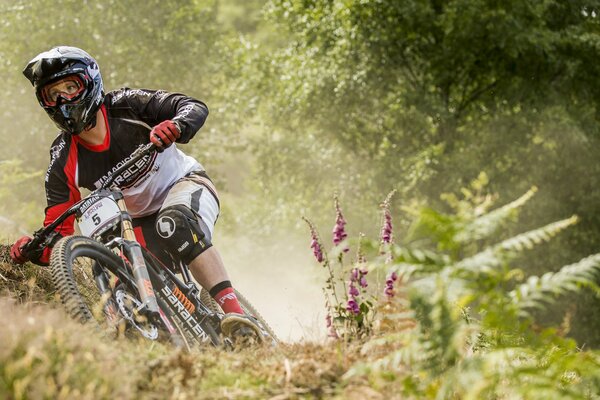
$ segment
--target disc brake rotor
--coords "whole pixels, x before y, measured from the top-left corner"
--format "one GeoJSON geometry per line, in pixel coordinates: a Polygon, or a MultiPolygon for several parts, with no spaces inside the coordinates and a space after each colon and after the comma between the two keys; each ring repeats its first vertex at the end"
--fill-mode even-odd
{"type": "Polygon", "coordinates": [[[146,318],[140,315],[139,316],[139,311],[145,307],[140,301],[130,294],[123,290],[117,289],[115,293],[115,297],[120,311],[126,320],[130,322],[146,339],[155,340],[158,338],[158,329],[152,323],[142,320],[146,318]]]}

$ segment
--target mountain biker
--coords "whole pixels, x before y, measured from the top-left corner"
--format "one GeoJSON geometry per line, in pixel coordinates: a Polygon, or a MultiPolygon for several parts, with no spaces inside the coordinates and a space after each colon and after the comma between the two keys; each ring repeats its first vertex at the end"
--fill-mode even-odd
{"type": "MultiPolygon", "coordinates": [[[[133,218],[134,231],[139,242],[169,266],[170,257],[188,264],[193,276],[214,298],[226,314],[221,323],[222,333],[233,338],[250,336],[261,342],[262,336],[258,327],[242,310],[220,256],[211,241],[214,227],[220,211],[217,191],[200,163],[177,148],[175,143],[188,143],[204,123],[208,114],[207,106],[203,102],[181,94],[155,90],[125,88],[105,93],[99,68],[96,61],[86,52],[76,47],[60,46],[39,54],[29,62],[23,72],[33,85],[40,104],[61,131],[50,147],[50,163],[45,177],[46,203],[44,226],[51,224],[56,218],[81,198],[79,187],[95,190],[141,144],[153,142],[160,150],[144,158],[114,180],[123,192],[126,204],[133,218]]],[[[24,235],[14,243],[10,253],[13,261],[20,264],[29,261],[42,265],[48,265],[52,246],[61,237],[74,234],[74,215],[56,229],[58,234],[51,245],[42,250],[26,254],[22,247],[33,238],[24,235]]]]}

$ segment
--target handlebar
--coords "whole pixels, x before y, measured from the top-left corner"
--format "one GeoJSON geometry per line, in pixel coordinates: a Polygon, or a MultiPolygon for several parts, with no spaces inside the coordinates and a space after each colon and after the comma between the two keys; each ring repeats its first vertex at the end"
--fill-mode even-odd
{"type": "MultiPolygon", "coordinates": [[[[49,241],[47,239],[52,239],[56,233],[55,228],[59,226],[65,219],[74,214],[75,214],[81,201],[79,201],[73,205],[50,224],[34,232],[33,239],[24,245],[22,250],[25,254],[30,253],[48,245],[49,241]]],[[[147,155],[157,150],[157,146],[151,142],[139,146],[131,155],[130,159],[114,171],[104,183],[97,189],[93,192],[109,188],[117,177],[123,172],[142,158],[147,155]]]]}

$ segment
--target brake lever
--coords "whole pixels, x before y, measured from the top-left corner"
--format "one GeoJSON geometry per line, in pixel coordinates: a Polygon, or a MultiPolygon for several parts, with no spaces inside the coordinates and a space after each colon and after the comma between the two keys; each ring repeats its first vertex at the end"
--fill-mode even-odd
{"type": "Polygon", "coordinates": [[[53,230],[46,234],[44,234],[45,228],[42,228],[34,232],[32,240],[26,243],[21,249],[21,250],[24,255],[28,255],[41,250],[49,245],[59,233],[53,230]]]}

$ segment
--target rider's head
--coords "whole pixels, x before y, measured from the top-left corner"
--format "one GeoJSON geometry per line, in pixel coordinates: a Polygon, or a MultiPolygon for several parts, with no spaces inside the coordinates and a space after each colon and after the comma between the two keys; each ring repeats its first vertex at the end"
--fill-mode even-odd
{"type": "Polygon", "coordinates": [[[23,73],[31,82],[35,89],[38,101],[50,117],[60,129],[74,135],[81,133],[84,129],[96,125],[96,114],[102,103],[104,98],[103,84],[99,68],[96,62],[87,52],[75,47],[59,46],[38,55],[28,63],[23,73]]]}

